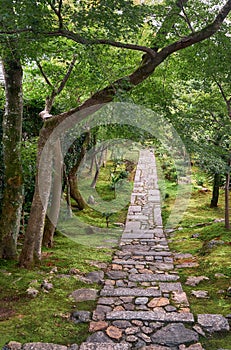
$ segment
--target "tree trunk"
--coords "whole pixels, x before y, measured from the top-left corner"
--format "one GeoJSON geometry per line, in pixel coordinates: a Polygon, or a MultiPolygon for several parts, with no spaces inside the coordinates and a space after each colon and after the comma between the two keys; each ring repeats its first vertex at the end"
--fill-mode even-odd
{"type": "Polygon", "coordinates": [[[6,99],[5,114],[3,118],[3,135],[4,165],[5,169],[4,176],[4,187],[2,205],[2,216],[0,222],[0,241],[1,245],[0,252],[0,258],[9,259],[17,259],[17,240],[20,227],[20,222],[23,199],[22,188],[23,190],[22,181],[21,150],[22,116],[23,114],[22,87],[22,80],[23,72],[19,57],[18,56],[16,50],[6,48],[4,52],[3,63],[3,68],[5,80],[5,93],[6,99]]]}
{"type": "Polygon", "coordinates": [[[210,208],[216,208],[218,206],[219,192],[220,183],[221,175],[217,173],[214,176],[213,185],[212,200],[211,198],[210,208]]]}
{"type": "Polygon", "coordinates": [[[96,171],[92,182],[91,185],[92,188],[95,188],[96,186],[97,181],[99,176],[100,170],[100,168],[103,162],[104,153],[104,149],[102,150],[101,151],[99,163],[97,160],[97,155],[95,155],[95,159],[96,171]]]}
{"type": "Polygon", "coordinates": [[[82,196],[78,188],[78,182],[76,172],[72,172],[70,173],[69,174],[68,179],[70,187],[70,195],[72,199],[74,199],[77,204],[79,210],[82,210],[86,208],[87,206],[87,205],[82,196]]]}
{"type": "Polygon", "coordinates": [[[78,188],[77,171],[81,162],[84,158],[90,141],[90,133],[88,130],[85,134],[85,137],[82,145],[81,148],[79,156],[75,164],[70,171],[68,175],[68,180],[70,187],[70,194],[71,198],[75,200],[78,206],[78,209],[81,210],[86,209],[87,205],[82,196],[78,188]]]}
{"type": "MultiPolygon", "coordinates": [[[[225,192],[225,228],[229,230],[230,230],[230,223],[229,206],[229,193],[230,177],[230,171],[229,169],[226,175],[225,192]]],[[[230,167],[230,163],[229,161],[229,165],[230,167]]]]}
{"type": "Polygon", "coordinates": [[[45,123],[45,126],[41,130],[38,145],[37,168],[36,175],[35,190],[32,202],[29,220],[25,234],[25,238],[19,261],[20,266],[28,268],[32,267],[35,263],[39,263],[41,259],[41,248],[46,214],[50,192],[51,186],[52,166],[52,162],[53,154],[51,147],[48,147],[46,154],[45,161],[41,167],[40,165],[40,161],[43,149],[46,142],[52,130],[52,129],[47,128],[45,123]]]}
{"type": "MultiPolygon", "coordinates": [[[[53,247],[53,238],[54,234],[57,224],[59,216],[60,209],[60,205],[62,190],[62,177],[63,169],[62,154],[61,149],[60,140],[58,140],[55,146],[55,156],[53,160],[54,172],[54,178],[52,186],[51,196],[52,196],[51,200],[51,204],[46,217],[42,245],[49,248],[53,247]]],[[[40,247],[38,244],[38,250],[40,247]]],[[[36,245],[35,248],[36,251],[36,245]]]]}

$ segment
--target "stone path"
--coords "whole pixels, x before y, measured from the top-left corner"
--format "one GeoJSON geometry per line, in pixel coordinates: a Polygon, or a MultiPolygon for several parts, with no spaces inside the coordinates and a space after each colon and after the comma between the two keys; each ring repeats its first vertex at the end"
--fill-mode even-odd
{"type": "Polygon", "coordinates": [[[80,350],[100,349],[109,350],[144,349],[161,350],[181,350],[186,349],[198,350],[202,348],[198,341],[199,337],[197,332],[191,329],[194,323],[194,317],[190,310],[188,300],[180,282],[178,274],[173,265],[173,256],[169,249],[167,240],[163,231],[161,212],[160,193],[157,182],[157,172],[154,154],[147,150],[141,152],[136,172],[133,192],[131,196],[131,202],[128,212],[125,228],[120,243],[119,249],[115,255],[101,291],[96,310],[93,314],[93,320],[90,324],[90,330],[94,333],[80,346],[80,350]]]}
{"type": "MultiPolygon", "coordinates": [[[[190,310],[188,301],[179,279],[177,268],[173,263],[173,255],[169,249],[167,240],[163,231],[161,212],[160,194],[157,182],[157,172],[154,154],[146,150],[141,152],[136,172],[133,192],[131,196],[131,202],[128,212],[125,228],[121,239],[119,248],[114,257],[98,299],[97,307],[93,313],[90,323],[90,329],[91,334],[86,341],[79,346],[75,343],[68,347],[56,344],[36,343],[21,344],[16,342],[9,343],[3,350],[126,350],[130,349],[151,350],[203,350],[199,340],[199,335],[206,336],[215,332],[226,331],[230,329],[227,319],[221,315],[215,315],[207,314],[197,315],[196,320],[190,310]]],[[[82,289],[75,292],[84,299],[87,297],[95,299],[97,295],[97,290],[86,290],[82,289]]],[[[83,322],[88,322],[90,318],[90,312],[84,312],[84,318],[83,322]]],[[[101,280],[102,271],[96,276],[101,280]]],[[[194,278],[193,282],[198,283],[194,278]]]]}

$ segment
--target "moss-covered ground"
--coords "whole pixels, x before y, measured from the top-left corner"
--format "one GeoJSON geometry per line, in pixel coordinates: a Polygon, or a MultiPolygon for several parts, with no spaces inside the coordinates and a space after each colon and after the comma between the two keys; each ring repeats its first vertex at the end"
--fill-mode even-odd
{"type": "MultiPolygon", "coordinates": [[[[196,315],[201,313],[212,314],[221,314],[225,316],[231,313],[231,296],[227,291],[231,284],[231,231],[225,229],[224,224],[224,191],[221,189],[220,193],[219,204],[217,208],[210,208],[211,194],[212,196],[211,187],[208,183],[205,183],[207,190],[197,184],[196,177],[200,176],[193,168],[193,176],[194,184],[190,201],[188,207],[181,220],[173,232],[169,233],[169,243],[171,250],[177,253],[187,253],[192,254],[193,258],[183,258],[177,261],[176,264],[187,263],[197,263],[194,267],[182,268],[178,270],[180,275],[184,290],[187,294],[192,312],[196,315]],[[189,286],[184,284],[189,276],[205,276],[210,279],[199,283],[197,286],[189,286]],[[191,294],[192,290],[207,290],[209,298],[205,299],[199,299],[191,294]],[[209,248],[208,243],[213,240],[216,242],[212,248],[209,248]]],[[[210,338],[202,338],[201,341],[205,349],[215,350],[223,348],[226,349],[231,349],[231,334],[226,333],[214,335],[210,338]]],[[[166,224],[172,205],[173,207],[176,193],[176,183],[165,181],[165,187],[162,195],[166,197],[163,203],[162,213],[164,221],[166,224]]]]}

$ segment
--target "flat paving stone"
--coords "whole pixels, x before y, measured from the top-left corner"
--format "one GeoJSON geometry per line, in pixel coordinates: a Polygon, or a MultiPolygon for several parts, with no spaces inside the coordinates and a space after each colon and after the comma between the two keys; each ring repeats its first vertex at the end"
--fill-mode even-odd
{"type": "Polygon", "coordinates": [[[175,281],[179,279],[179,277],[178,275],[162,274],[132,274],[128,277],[130,281],[137,282],[146,282],[159,281],[164,282],[169,281],[175,281]]]}
{"type": "Polygon", "coordinates": [[[133,319],[139,320],[148,321],[167,322],[178,322],[193,323],[194,321],[194,317],[192,313],[181,313],[173,312],[169,313],[152,311],[114,311],[116,312],[112,312],[106,313],[106,319],[109,320],[135,320],[133,319]]]}
{"type": "Polygon", "coordinates": [[[117,287],[119,288],[107,289],[102,289],[100,293],[101,296],[110,296],[108,297],[117,296],[128,296],[147,297],[160,297],[161,295],[160,291],[154,288],[145,288],[147,289],[141,288],[123,288],[117,287]]]}
{"type": "Polygon", "coordinates": [[[153,335],[151,337],[153,343],[156,343],[162,345],[173,346],[177,346],[181,344],[189,344],[193,342],[197,342],[199,338],[198,334],[196,332],[186,328],[182,323],[178,324],[174,324],[168,325],[165,327],[159,330],[153,335]]]}
{"type": "Polygon", "coordinates": [[[92,342],[94,343],[82,343],[79,350],[127,350],[131,349],[131,347],[130,345],[125,343],[121,344],[114,344],[102,343],[98,343],[92,342]]]}

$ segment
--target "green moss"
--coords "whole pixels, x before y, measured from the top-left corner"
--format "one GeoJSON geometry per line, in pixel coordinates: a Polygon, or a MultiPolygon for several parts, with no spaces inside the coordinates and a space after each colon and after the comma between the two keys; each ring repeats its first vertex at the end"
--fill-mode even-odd
{"type": "Polygon", "coordinates": [[[111,252],[106,249],[98,249],[80,245],[65,237],[59,234],[55,239],[55,247],[50,250],[44,250],[43,255],[42,267],[31,270],[19,269],[15,263],[1,260],[0,273],[0,315],[2,315],[0,326],[0,347],[10,340],[18,341],[23,343],[32,341],[53,342],[63,344],[80,343],[85,340],[88,334],[88,324],[76,324],[70,320],[70,313],[76,309],[93,311],[95,308],[95,302],[76,303],[69,295],[75,290],[81,288],[100,288],[95,284],[86,284],[80,281],[73,276],[65,277],[59,275],[67,274],[71,267],[78,269],[80,274],[86,273],[96,269],[96,267],[90,265],[90,261],[110,262],[111,258],[111,252]],[[40,286],[45,279],[53,283],[54,288],[48,292],[43,292],[40,286]],[[29,286],[33,286],[40,291],[36,298],[32,298],[28,297],[26,291],[29,286]],[[58,273],[50,273],[53,267],[57,267],[58,273]]]}

